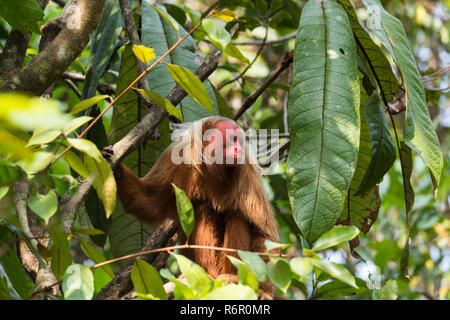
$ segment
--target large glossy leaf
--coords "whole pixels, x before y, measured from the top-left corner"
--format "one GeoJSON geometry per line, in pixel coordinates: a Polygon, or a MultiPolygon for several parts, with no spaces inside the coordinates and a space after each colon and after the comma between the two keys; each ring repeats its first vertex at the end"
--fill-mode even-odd
{"type": "Polygon", "coordinates": [[[370,162],[359,187],[355,195],[360,195],[365,193],[374,187],[379,182],[392,166],[396,158],[396,152],[394,142],[390,133],[390,130],[386,120],[380,100],[374,93],[366,102],[364,106],[364,115],[369,131],[370,136],[371,154],[370,162]]]}
{"type": "Polygon", "coordinates": [[[114,47],[122,30],[123,21],[118,0],[107,1],[107,2],[103,11],[101,20],[91,41],[91,50],[89,60],[88,70],[84,84],[82,96],[82,100],[90,98],[94,96],[96,92],[98,83],[105,72],[112,55],[114,52],[114,47]]]}
{"type": "MultiPolygon", "coordinates": [[[[370,228],[376,220],[381,202],[377,186],[373,186],[362,195],[356,195],[356,192],[361,185],[363,177],[370,173],[368,170],[370,164],[373,160],[373,153],[370,139],[369,128],[366,121],[366,117],[362,116],[361,118],[360,145],[356,170],[352,180],[347,198],[346,197],[344,208],[338,222],[339,224],[348,225],[353,225],[365,233],[369,231],[370,228]]],[[[363,88],[361,91],[361,111],[366,103],[368,98],[366,93],[363,88]]]]}
{"type": "MultiPolygon", "coordinates": [[[[141,41],[143,45],[153,48],[157,57],[162,55],[173,45],[178,41],[180,35],[182,38],[188,32],[179,24],[179,35],[172,25],[167,22],[162,16],[144,1],[141,6],[142,12],[142,32],[141,41]]],[[[197,69],[200,64],[200,55],[197,51],[195,42],[190,35],[182,42],[167,56],[162,61],[181,66],[193,72],[197,69]]],[[[169,73],[165,65],[159,64],[147,74],[150,90],[155,92],[164,97],[169,93],[176,83],[169,73]]],[[[188,95],[179,105],[182,111],[184,120],[189,122],[197,120],[212,114],[188,95]]],[[[207,90],[209,96],[213,103],[212,109],[214,114],[219,114],[216,99],[211,85],[208,80],[203,83],[207,90]]],[[[173,23],[178,24],[167,12],[164,6],[160,5],[154,5],[166,16],[171,19],[173,23]]]]}
{"type": "Polygon", "coordinates": [[[367,65],[375,80],[382,94],[385,98],[386,102],[390,102],[399,89],[399,84],[393,72],[390,63],[379,46],[374,42],[366,31],[361,25],[358,20],[356,12],[353,6],[349,0],[338,0],[348,14],[348,17],[354,34],[358,50],[364,61],[367,65]]]}
{"type": "Polygon", "coordinates": [[[381,42],[391,55],[398,67],[401,74],[406,92],[405,101],[407,106],[406,121],[404,136],[407,145],[415,151],[422,159],[430,170],[436,192],[440,180],[443,163],[443,157],[441,152],[438,138],[432,124],[428,109],[424,90],[419,72],[417,68],[415,59],[413,54],[401,21],[389,14],[382,6],[378,0],[362,0],[369,12],[370,22],[367,26],[381,42]]]}
{"type": "Polygon", "coordinates": [[[291,130],[291,147],[288,159],[287,168],[289,195],[293,210],[293,216],[306,240],[312,242],[334,225],[341,214],[357,161],[359,145],[359,84],[356,59],[356,47],[350,25],[345,11],[336,1],[325,1],[311,0],[304,7],[296,40],[294,62],[293,81],[289,96],[289,126],[291,130]]]}
{"type": "MultiPolygon", "coordinates": [[[[113,252],[116,257],[121,256],[139,251],[145,244],[152,229],[151,227],[140,222],[131,215],[125,212],[119,200],[116,209],[112,216],[112,222],[108,234],[113,252]]],[[[123,95],[121,99],[114,105],[113,115],[110,130],[108,136],[109,143],[113,144],[118,141],[130,131],[146,114],[146,106],[140,102],[136,92],[130,91],[123,95]]],[[[169,125],[168,120],[164,120],[158,127],[160,138],[158,141],[148,140],[145,145],[130,153],[122,162],[133,171],[137,176],[142,177],[149,171],[160,155],[170,143],[169,125]]],[[[121,64],[117,88],[117,92],[121,92],[138,76],[135,59],[130,46],[126,46],[122,54],[121,64]]],[[[126,261],[122,264],[127,264],[131,261],[126,261]]]]}
{"type": "Polygon", "coordinates": [[[38,33],[40,33],[39,27],[39,23],[44,17],[44,13],[39,4],[38,1],[20,0],[16,0],[12,1],[0,0],[0,16],[6,20],[12,27],[24,33],[31,31],[38,33]]]}

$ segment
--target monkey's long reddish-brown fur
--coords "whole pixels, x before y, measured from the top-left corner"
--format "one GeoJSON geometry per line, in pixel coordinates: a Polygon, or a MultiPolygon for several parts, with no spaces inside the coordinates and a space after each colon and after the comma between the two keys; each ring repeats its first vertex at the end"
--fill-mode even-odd
{"type": "MultiPolygon", "coordinates": [[[[194,206],[195,216],[195,227],[189,239],[190,244],[213,246],[261,252],[265,251],[264,240],[268,239],[274,241],[278,241],[278,226],[271,205],[266,197],[258,167],[248,162],[242,165],[231,166],[217,165],[212,172],[204,163],[197,166],[186,164],[175,165],[171,159],[171,152],[178,142],[173,142],[162,155],[147,175],[141,179],[135,176],[132,171],[123,165],[120,176],[117,180],[119,197],[126,211],[133,214],[140,220],[149,224],[156,224],[167,218],[177,221],[177,212],[175,198],[172,183],[184,190],[194,206]]],[[[236,270],[223,252],[219,251],[203,249],[190,249],[182,253],[204,268],[211,277],[216,277],[223,274],[236,274],[236,270]]],[[[217,121],[223,121],[224,118],[216,117],[203,120],[202,131],[215,126],[217,121]]]]}

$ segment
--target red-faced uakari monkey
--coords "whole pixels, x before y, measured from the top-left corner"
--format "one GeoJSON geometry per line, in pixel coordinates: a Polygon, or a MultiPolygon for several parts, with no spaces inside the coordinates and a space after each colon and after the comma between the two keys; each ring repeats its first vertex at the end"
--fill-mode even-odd
{"type": "MultiPolygon", "coordinates": [[[[155,224],[167,219],[178,220],[173,184],[184,190],[192,202],[195,213],[195,227],[189,238],[189,244],[222,247],[261,252],[266,250],[263,242],[267,239],[278,242],[278,226],[271,205],[267,199],[264,191],[259,167],[250,157],[244,141],[244,133],[240,126],[233,120],[221,117],[208,117],[195,122],[177,125],[172,135],[172,140],[176,140],[167,148],[147,175],[140,179],[124,165],[119,165],[115,172],[118,189],[118,195],[126,211],[145,223],[155,224]]],[[[204,249],[189,249],[182,253],[205,269],[212,278],[220,277],[229,280],[231,276],[235,278],[236,270],[224,253],[220,251],[204,249]]]]}

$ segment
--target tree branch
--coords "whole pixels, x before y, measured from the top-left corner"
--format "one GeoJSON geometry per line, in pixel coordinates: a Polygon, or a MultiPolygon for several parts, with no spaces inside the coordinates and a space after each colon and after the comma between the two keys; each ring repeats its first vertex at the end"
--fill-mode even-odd
{"type": "Polygon", "coordinates": [[[61,75],[80,54],[89,42],[91,34],[96,28],[98,24],[105,4],[105,0],[90,1],[88,0],[74,0],[67,3],[60,17],[68,19],[59,19],[65,23],[61,30],[55,38],[46,46],[44,50],[37,55],[29,62],[27,66],[12,79],[6,81],[0,85],[0,92],[9,91],[19,91],[29,93],[35,95],[41,95],[54,82],[59,79],[61,75]]]}
{"type": "Polygon", "coordinates": [[[284,58],[282,62],[274,72],[267,78],[259,89],[247,99],[235,115],[233,119],[235,120],[239,119],[241,115],[253,105],[258,98],[277,77],[286,69],[290,66],[293,60],[293,51],[291,51],[286,53],[284,58]]]}
{"type": "MultiPolygon", "coordinates": [[[[0,56],[0,79],[6,79],[13,76],[16,71],[17,70],[21,69],[32,33],[33,32],[29,32],[25,34],[17,30],[13,29],[10,33],[0,56]]],[[[39,0],[40,5],[43,10],[48,5],[48,0],[39,0]]]]}
{"type": "MultiPolygon", "coordinates": [[[[127,32],[130,39],[131,45],[141,45],[140,39],[133,17],[132,11],[129,5],[129,0],[119,0],[120,5],[122,14],[127,32]]],[[[141,60],[135,56],[134,57],[138,73],[141,74],[145,72],[145,66],[141,60]]],[[[142,89],[146,90],[150,90],[146,77],[139,78],[139,84],[142,89]]],[[[151,100],[144,96],[140,96],[141,100],[145,103],[148,109],[151,104],[151,100]]]]}
{"type": "MultiPolygon", "coordinates": [[[[134,288],[131,279],[132,264],[121,272],[94,297],[94,300],[119,299],[128,293],[134,288]]],[[[177,239],[176,228],[175,224],[168,220],[154,231],[144,247],[143,250],[151,250],[169,245],[175,244],[177,239]]],[[[151,254],[135,257],[141,259],[153,265],[157,257],[157,254],[151,254]]],[[[158,270],[164,265],[160,264],[157,267],[158,270]]]]}

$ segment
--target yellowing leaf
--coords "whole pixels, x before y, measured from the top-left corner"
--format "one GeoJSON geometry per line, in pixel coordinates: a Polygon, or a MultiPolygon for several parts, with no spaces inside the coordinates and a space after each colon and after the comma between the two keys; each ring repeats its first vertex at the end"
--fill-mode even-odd
{"type": "Polygon", "coordinates": [[[113,173],[109,165],[103,157],[95,144],[88,140],[80,139],[74,139],[68,138],[69,143],[78,150],[85,154],[85,163],[93,182],[93,186],[104,206],[107,219],[112,213],[116,204],[116,193],[117,189],[113,173]]]}
{"type": "Polygon", "coordinates": [[[235,19],[235,15],[234,12],[228,9],[223,9],[225,10],[217,11],[214,13],[214,17],[215,17],[224,21],[229,22],[234,20],[235,19]]]}
{"type": "Polygon", "coordinates": [[[203,106],[212,113],[212,106],[213,104],[204,85],[196,75],[186,68],[173,64],[166,64],[167,68],[169,72],[173,78],[195,101],[203,106]]]}
{"type": "Polygon", "coordinates": [[[250,62],[242,53],[238,47],[234,45],[231,42],[227,44],[225,50],[225,54],[237,59],[238,60],[246,64],[249,64],[250,62]]]}
{"type": "Polygon", "coordinates": [[[155,58],[155,56],[154,49],[146,47],[147,46],[141,45],[133,45],[132,50],[135,56],[145,64],[146,64],[155,58]]]}
{"type": "Polygon", "coordinates": [[[70,112],[70,114],[76,114],[87,109],[105,99],[109,97],[108,95],[98,95],[100,96],[95,96],[93,97],[82,101],[73,107],[73,108],[70,112]]]}
{"type": "Polygon", "coordinates": [[[155,92],[149,90],[137,89],[136,90],[140,92],[164,109],[171,115],[178,119],[178,120],[183,121],[182,111],[178,109],[169,101],[155,92]]]}

